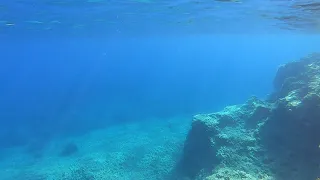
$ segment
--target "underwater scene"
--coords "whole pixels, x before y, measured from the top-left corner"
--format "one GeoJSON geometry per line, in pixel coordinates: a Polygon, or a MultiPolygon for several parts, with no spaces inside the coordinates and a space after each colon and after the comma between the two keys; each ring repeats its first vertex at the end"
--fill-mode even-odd
{"type": "Polygon", "coordinates": [[[1,0],[0,5],[0,180],[320,180],[320,2],[315,0],[77,0],[1,0]]]}

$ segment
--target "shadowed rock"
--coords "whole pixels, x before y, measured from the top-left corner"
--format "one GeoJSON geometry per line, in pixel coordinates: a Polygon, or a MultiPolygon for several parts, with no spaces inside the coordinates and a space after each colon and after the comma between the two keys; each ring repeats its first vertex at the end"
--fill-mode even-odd
{"type": "Polygon", "coordinates": [[[65,145],[59,154],[60,157],[65,157],[70,156],[78,152],[78,146],[74,143],[69,143],[65,145]]]}

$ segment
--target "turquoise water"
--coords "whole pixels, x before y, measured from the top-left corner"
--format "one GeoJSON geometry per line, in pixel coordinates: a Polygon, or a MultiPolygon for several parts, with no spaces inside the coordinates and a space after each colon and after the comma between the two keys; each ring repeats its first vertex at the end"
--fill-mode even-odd
{"type": "Polygon", "coordinates": [[[320,51],[320,5],[317,1],[253,0],[170,1],[158,0],[119,1],[107,0],[43,0],[25,0],[15,1],[3,0],[0,4],[0,98],[0,179],[8,180],[69,179],[103,179],[114,180],[169,179],[183,150],[183,144],[191,124],[193,115],[218,111],[228,105],[243,103],[248,98],[253,95],[264,98],[273,90],[273,79],[279,65],[301,58],[311,53],[320,51]]]}

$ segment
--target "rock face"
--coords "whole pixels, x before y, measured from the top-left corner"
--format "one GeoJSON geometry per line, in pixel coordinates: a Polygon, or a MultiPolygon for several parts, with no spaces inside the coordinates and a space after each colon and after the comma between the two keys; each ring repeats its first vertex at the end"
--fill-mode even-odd
{"type": "Polygon", "coordinates": [[[268,100],[264,101],[254,97],[248,100],[245,104],[226,107],[225,109],[220,112],[209,114],[201,114],[195,116],[190,130],[185,143],[183,156],[180,162],[177,166],[177,170],[180,175],[180,179],[233,180],[242,179],[255,180],[253,179],[265,180],[269,179],[282,180],[294,179],[297,180],[314,180],[320,177],[320,54],[313,54],[296,62],[292,62],[282,66],[279,68],[274,81],[275,91],[268,100]]]}

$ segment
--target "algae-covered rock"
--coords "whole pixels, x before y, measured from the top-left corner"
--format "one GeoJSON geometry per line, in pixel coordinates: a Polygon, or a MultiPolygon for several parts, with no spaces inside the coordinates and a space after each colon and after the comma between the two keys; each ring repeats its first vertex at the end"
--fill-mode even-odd
{"type": "Polygon", "coordinates": [[[285,65],[280,66],[275,77],[274,82],[275,91],[273,96],[276,97],[275,100],[278,100],[279,98],[283,98],[289,95],[293,91],[297,91],[297,96],[301,98],[306,95],[310,91],[315,91],[319,92],[320,89],[318,85],[320,81],[319,76],[320,78],[320,53],[318,54],[314,53],[304,58],[299,61],[289,63],[285,65]]]}
{"type": "Polygon", "coordinates": [[[215,164],[218,164],[219,160],[215,156],[217,150],[214,146],[212,137],[213,137],[218,133],[217,129],[218,122],[216,122],[214,118],[210,117],[210,115],[199,115],[194,118],[192,125],[192,128],[189,133],[187,139],[188,139],[185,143],[183,157],[179,165],[179,169],[186,177],[195,178],[199,171],[204,170],[208,172],[213,169],[215,164]]]}
{"type": "Polygon", "coordinates": [[[221,169],[225,170],[228,166],[229,169],[240,170],[252,173],[247,176],[252,177],[259,176],[253,171],[262,171],[261,167],[256,163],[256,159],[260,151],[261,151],[257,145],[256,132],[255,128],[258,128],[260,123],[264,122],[271,112],[271,105],[254,97],[246,102],[246,104],[226,107],[223,111],[217,113],[197,115],[194,118],[191,129],[186,140],[184,150],[184,155],[180,163],[180,173],[185,176],[189,177],[193,179],[198,176],[202,176],[205,174],[210,175],[210,177],[217,176],[216,178],[221,177],[221,169]],[[216,171],[216,175],[211,173],[216,171]]]}
{"type": "MultiPolygon", "coordinates": [[[[273,159],[269,166],[273,171],[277,179],[315,179],[320,176],[320,151],[319,147],[320,139],[320,104],[319,89],[320,61],[320,54],[313,54],[301,60],[299,63],[301,70],[294,73],[290,73],[291,77],[287,75],[287,79],[294,77],[287,89],[280,89],[274,93],[277,94],[281,94],[275,103],[275,108],[271,116],[261,129],[260,133],[261,141],[261,145],[266,149],[267,155],[270,159],[273,159]],[[300,86],[296,86],[299,82],[300,86]]],[[[296,66],[296,64],[289,63],[287,66],[296,66]]],[[[276,77],[280,75],[278,73],[276,77]]]]}
{"type": "Polygon", "coordinates": [[[295,62],[289,63],[280,67],[274,80],[275,91],[272,95],[266,102],[254,97],[248,100],[245,104],[225,107],[225,109],[220,112],[209,114],[203,114],[195,116],[184,146],[184,154],[179,164],[178,169],[182,177],[187,177],[190,179],[224,179],[275,179],[280,180],[295,179],[300,180],[315,179],[320,177],[320,83],[320,54],[313,54],[295,62]]]}

